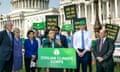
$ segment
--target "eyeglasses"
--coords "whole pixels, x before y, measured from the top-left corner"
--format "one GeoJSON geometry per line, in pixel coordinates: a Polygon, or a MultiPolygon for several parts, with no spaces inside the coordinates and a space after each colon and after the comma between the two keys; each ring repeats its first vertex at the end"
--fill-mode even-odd
{"type": "Polygon", "coordinates": [[[14,32],[17,33],[21,33],[19,32],[14,32]]]}
{"type": "Polygon", "coordinates": [[[57,31],[59,30],[55,30],[53,31],[57,31]]]}

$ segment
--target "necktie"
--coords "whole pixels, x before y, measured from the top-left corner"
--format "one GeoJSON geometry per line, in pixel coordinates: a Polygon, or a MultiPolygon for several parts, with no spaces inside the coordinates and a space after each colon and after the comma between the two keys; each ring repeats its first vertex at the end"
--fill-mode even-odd
{"type": "Polygon", "coordinates": [[[101,39],[100,42],[99,48],[99,52],[101,52],[103,44],[103,39],[101,39]]]}
{"type": "Polygon", "coordinates": [[[82,44],[82,49],[86,48],[85,47],[84,42],[84,33],[85,32],[81,31],[82,32],[81,36],[82,34],[81,38],[82,36],[81,40],[82,38],[82,43],[81,46],[82,44]]]}
{"type": "Polygon", "coordinates": [[[8,32],[9,37],[11,42],[12,42],[12,39],[11,32],[8,32]]]}

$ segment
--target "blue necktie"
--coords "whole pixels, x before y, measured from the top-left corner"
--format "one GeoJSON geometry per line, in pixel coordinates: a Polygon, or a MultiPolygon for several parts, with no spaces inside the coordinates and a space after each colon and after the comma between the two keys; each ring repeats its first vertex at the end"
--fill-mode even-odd
{"type": "Polygon", "coordinates": [[[85,47],[84,42],[84,31],[81,31],[82,37],[81,35],[82,39],[82,49],[86,48],[85,47]]]}
{"type": "Polygon", "coordinates": [[[12,42],[12,39],[11,32],[8,32],[9,37],[11,42],[12,42]]]}

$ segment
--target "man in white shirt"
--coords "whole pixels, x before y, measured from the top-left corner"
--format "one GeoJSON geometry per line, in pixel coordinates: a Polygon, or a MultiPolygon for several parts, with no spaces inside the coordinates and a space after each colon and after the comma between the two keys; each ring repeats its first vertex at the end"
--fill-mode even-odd
{"type": "Polygon", "coordinates": [[[87,68],[88,56],[88,51],[90,51],[92,38],[91,39],[91,35],[86,29],[85,31],[86,23],[87,22],[81,22],[80,20],[80,30],[74,33],[73,38],[73,46],[76,50],[76,56],[77,60],[76,58],[77,62],[77,70],[76,68],[75,72],[80,72],[80,62],[82,65],[82,72],[87,72],[87,68]]]}

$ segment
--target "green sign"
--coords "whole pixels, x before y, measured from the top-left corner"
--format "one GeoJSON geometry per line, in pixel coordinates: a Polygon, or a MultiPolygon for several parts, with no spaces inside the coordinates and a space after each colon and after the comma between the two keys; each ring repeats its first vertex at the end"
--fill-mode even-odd
{"type": "Polygon", "coordinates": [[[71,24],[62,24],[62,31],[67,31],[68,32],[73,30],[73,25],[71,24]]]}
{"type": "Polygon", "coordinates": [[[33,24],[33,29],[38,30],[44,30],[45,26],[45,22],[36,22],[34,23],[33,24]]]}
{"type": "Polygon", "coordinates": [[[46,29],[53,30],[56,28],[54,27],[58,25],[58,16],[56,15],[46,15],[46,29]]]}
{"type": "Polygon", "coordinates": [[[70,5],[68,6],[64,6],[65,17],[67,21],[68,20],[72,19],[77,18],[77,14],[76,7],[77,9],[76,5],[70,5]]]}
{"type": "Polygon", "coordinates": [[[76,53],[74,48],[39,48],[38,51],[38,67],[54,68],[71,68],[75,69],[76,67],[76,53]]]}

